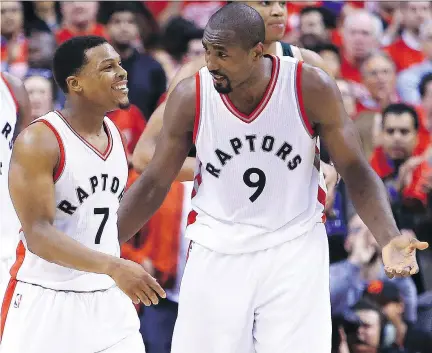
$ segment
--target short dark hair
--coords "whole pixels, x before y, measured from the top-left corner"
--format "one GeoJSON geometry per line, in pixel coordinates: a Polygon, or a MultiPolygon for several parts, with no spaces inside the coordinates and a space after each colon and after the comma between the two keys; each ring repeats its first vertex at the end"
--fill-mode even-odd
{"type": "Polygon", "coordinates": [[[339,48],[335,45],[331,43],[323,42],[321,42],[312,48],[311,49],[318,54],[324,51],[330,51],[336,54],[340,60],[340,53],[339,48]]]}
{"type": "Polygon", "coordinates": [[[134,14],[138,14],[142,12],[142,11],[137,3],[129,1],[121,1],[117,2],[114,2],[110,3],[107,7],[106,12],[103,17],[101,22],[105,24],[106,24],[110,21],[112,16],[117,13],[122,12],[130,12],[134,14]]]}
{"type": "Polygon", "coordinates": [[[67,77],[77,74],[87,62],[86,51],[97,46],[107,43],[107,39],[97,36],[77,36],[65,42],[58,47],[54,54],[53,61],[53,72],[56,83],[64,93],[68,93],[68,89],[66,81],[67,77]]]}
{"type": "Polygon", "coordinates": [[[252,49],[256,44],[265,42],[265,26],[264,21],[259,13],[251,7],[242,3],[233,2],[224,6],[211,16],[205,29],[209,28],[219,30],[231,30],[235,35],[234,41],[246,49],[252,49]]]}
{"type": "Polygon", "coordinates": [[[420,95],[423,98],[425,95],[427,90],[427,86],[431,81],[432,83],[432,73],[426,73],[421,79],[418,87],[420,95]]]}
{"type": "Polygon", "coordinates": [[[384,127],[386,116],[389,114],[401,115],[405,113],[407,113],[411,115],[413,120],[415,130],[418,130],[419,126],[419,118],[417,112],[413,106],[403,103],[395,103],[389,105],[383,110],[382,115],[382,126],[384,127]]]}
{"type": "Polygon", "coordinates": [[[336,16],[332,11],[328,9],[323,7],[313,6],[308,6],[303,8],[300,12],[300,17],[314,12],[318,12],[321,16],[323,22],[326,29],[332,29],[336,28],[337,17],[336,16]]]}

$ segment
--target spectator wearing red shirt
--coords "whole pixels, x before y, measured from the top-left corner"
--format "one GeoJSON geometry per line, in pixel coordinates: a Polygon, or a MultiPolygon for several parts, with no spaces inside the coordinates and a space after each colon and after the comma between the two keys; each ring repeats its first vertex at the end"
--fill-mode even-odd
{"type": "Polygon", "coordinates": [[[421,50],[421,45],[419,39],[419,28],[424,22],[432,18],[432,2],[428,1],[411,1],[407,2],[401,2],[402,21],[403,29],[401,36],[393,43],[385,49],[392,57],[395,62],[396,66],[398,72],[407,68],[424,60],[424,55],[421,50]]]}
{"type": "Polygon", "coordinates": [[[103,25],[97,23],[96,19],[99,6],[98,2],[94,1],[83,1],[79,2],[73,1],[61,2],[61,10],[63,17],[62,27],[56,32],[56,40],[58,45],[75,36],[92,35],[101,36],[107,38],[107,36],[103,25]]]}
{"type": "Polygon", "coordinates": [[[342,30],[343,38],[343,46],[341,56],[341,76],[345,79],[361,83],[362,79],[360,71],[360,67],[369,54],[379,48],[379,39],[382,34],[383,28],[381,21],[375,16],[364,10],[355,10],[348,14],[344,21],[342,30]]]}

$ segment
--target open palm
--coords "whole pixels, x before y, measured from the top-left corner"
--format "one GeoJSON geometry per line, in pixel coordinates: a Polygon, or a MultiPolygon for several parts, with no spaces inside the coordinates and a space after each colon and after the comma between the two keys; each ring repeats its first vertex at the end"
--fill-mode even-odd
{"type": "Polygon", "coordinates": [[[398,277],[404,277],[412,275],[418,272],[419,269],[416,258],[416,250],[424,250],[428,248],[428,242],[421,242],[411,233],[404,233],[392,239],[382,250],[382,257],[386,274],[389,278],[398,277]]]}

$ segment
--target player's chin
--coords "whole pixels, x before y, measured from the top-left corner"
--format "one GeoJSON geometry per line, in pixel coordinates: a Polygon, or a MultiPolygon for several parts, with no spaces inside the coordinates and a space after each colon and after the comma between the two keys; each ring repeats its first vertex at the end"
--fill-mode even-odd
{"type": "Polygon", "coordinates": [[[128,98],[127,97],[124,99],[118,100],[116,104],[117,108],[120,109],[124,110],[129,108],[130,106],[130,102],[128,98]]]}

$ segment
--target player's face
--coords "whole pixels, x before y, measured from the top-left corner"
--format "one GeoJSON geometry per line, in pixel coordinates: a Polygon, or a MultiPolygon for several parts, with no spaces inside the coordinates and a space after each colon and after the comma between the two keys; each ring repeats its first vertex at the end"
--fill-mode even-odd
{"type": "Polygon", "coordinates": [[[287,12],[286,1],[247,1],[245,3],[256,10],[260,14],[263,19],[265,24],[266,34],[266,38],[265,42],[270,43],[281,40],[284,36],[286,27],[287,19],[287,12]]]}
{"type": "Polygon", "coordinates": [[[76,77],[79,87],[79,93],[87,100],[102,108],[106,111],[117,109],[126,109],[129,105],[127,82],[127,73],[121,65],[119,54],[114,49],[110,44],[106,43],[93,48],[86,51],[86,55],[88,62],[76,77]]]}
{"type": "Polygon", "coordinates": [[[254,68],[254,64],[262,54],[263,48],[261,42],[251,50],[245,50],[239,45],[234,43],[235,34],[230,31],[216,31],[206,28],[203,38],[203,44],[205,51],[205,57],[208,69],[213,77],[214,87],[220,93],[227,94],[249,78],[254,68]]]}

